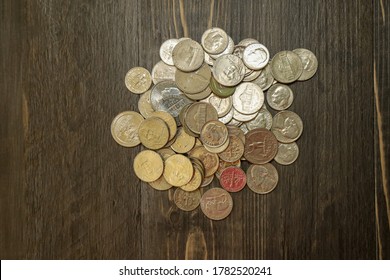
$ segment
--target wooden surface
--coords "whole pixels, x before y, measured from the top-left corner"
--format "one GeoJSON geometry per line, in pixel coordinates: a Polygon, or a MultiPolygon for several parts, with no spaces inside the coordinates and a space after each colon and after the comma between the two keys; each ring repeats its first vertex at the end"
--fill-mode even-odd
{"type": "Polygon", "coordinates": [[[51,1],[3,0],[0,4],[0,65],[1,69],[0,148],[0,258],[6,259],[266,259],[388,259],[390,255],[389,207],[390,109],[389,29],[390,2],[384,1],[284,1],[280,0],[252,1],[179,1],[175,0],[117,1],[51,1]],[[292,109],[302,117],[305,131],[299,141],[300,156],[294,165],[284,167],[275,164],[281,178],[275,191],[265,196],[257,195],[246,189],[233,195],[234,207],[232,214],[223,221],[213,222],[205,218],[199,209],[190,213],[181,212],[172,204],[172,192],[157,192],[135,178],[131,161],[140,148],[127,149],[115,144],[110,133],[110,123],[115,115],[124,110],[136,110],[138,97],[129,93],[124,85],[124,75],[132,66],[143,66],[149,69],[159,60],[158,49],[167,38],[189,36],[199,41],[202,33],[210,26],[218,26],[226,30],[236,42],[247,37],[256,38],[270,49],[271,56],[280,50],[302,47],[312,50],[318,56],[319,66],[317,75],[307,82],[295,83],[291,86],[296,96],[292,109]]]}

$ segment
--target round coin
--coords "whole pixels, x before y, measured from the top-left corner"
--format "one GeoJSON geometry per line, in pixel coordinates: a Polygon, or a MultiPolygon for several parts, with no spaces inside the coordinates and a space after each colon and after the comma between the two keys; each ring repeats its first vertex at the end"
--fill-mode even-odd
{"type": "Polygon", "coordinates": [[[157,190],[167,190],[173,187],[169,184],[165,179],[163,175],[161,175],[160,178],[155,181],[151,182],[149,182],[149,185],[153,188],[157,190]]]}
{"type": "Polygon", "coordinates": [[[163,81],[174,81],[175,79],[175,75],[177,68],[166,64],[162,61],[160,61],[153,67],[152,72],[152,80],[154,84],[156,84],[163,81]]]}
{"type": "Polygon", "coordinates": [[[165,121],[158,117],[153,117],[153,116],[146,119],[140,124],[138,132],[140,141],[146,147],[153,150],[159,149],[165,146],[169,139],[169,129],[165,121]]]}
{"type": "Polygon", "coordinates": [[[209,102],[217,111],[218,115],[219,118],[224,116],[229,113],[232,108],[232,98],[230,97],[225,98],[221,98],[214,94],[211,94],[205,101],[209,102]]]}
{"type": "Polygon", "coordinates": [[[271,71],[274,78],[278,81],[282,83],[291,83],[297,80],[301,75],[303,70],[303,66],[300,57],[292,51],[281,51],[275,55],[272,59],[271,64],[271,71]]]}
{"type": "Polygon", "coordinates": [[[190,94],[194,94],[199,93],[206,89],[210,83],[211,73],[209,66],[207,64],[203,64],[200,68],[193,72],[184,72],[180,70],[177,70],[175,76],[176,85],[184,92],[190,94]]]}
{"type": "Polygon", "coordinates": [[[225,125],[221,122],[217,120],[211,120],[213,121],[209,121],[203,125],[200,135],[200,139],[203,144],[211,148],[216,148],[222,146],[226,141],[228,137],[228,130],[225,125]]]}
{"type": "Polygon", "coordinates": [[[251,69],[255,70],[259,70],[263,68],[268,64],[269,58],[269,52],[267,48],[263,45],[259,43],[254,43],[256,44],[251,44],[247,46],[244,50],[243,55],[243,61],[246,66],[251,69]]]}
{"type": "Polygon", "coordinates": [[[291,111],[281,111],[274,116],[273,120],[272,131],[279,142],[286,143],[291,143],[297,140],[301,136],[303,129],[303,124],[301,118],[295,113],[291,111]]]}
{"type": "Polygon", "coordinates": [[[272,85],[267,92],[267,101],[269,106],[275,110],[285,110],[290,107],[293,101],[294,97],[293,92],[289,86],[282,84],[277,83],[273,85],[272,85]]]}
{"type": "Polygon", "coordinates": [[[252,130],[258,128],[265,128],[269,130],[271,129],[273,120],[271,113],[266,109],[265,110],[264,105],[260,110],[257,116],[252,120],[246,123],[246,128],[247,126],[248,130],[252,130]]]}
{"type": "Polygon", "coordinates": [[[264,92],[266,90],[273,84],[274,80],[274,76],[273,78],[271,71],[271,67],[269,63],[261,72],[259,76],[254,80],[253,79],[253,83],[257,84],[264,92]]]}
{"type": "Polygon", "coordinates": [[[211,104],[204,102],[197,102],[192,104],[188,107],[188,108],[184,117],[185,122],[189,129],[194,133],[198,135],[199,135],[204,124],[209,121],[214,120],[218,120],[218,114],[216,110],[211,104]]]}
{"type": "Polygon", "coordinates": [[[164,172],[163,173],[164,177],[168,183],[174,186],[179,187],[183,186],[188,183],[191,179],[193,175],[194,169],[190,160],[186,157],[180,154],[176,154],[166,159],[165,164],[164,172]]]}
{"type": "Polygon", "coordinates": [[[222,187],[226,190],[230,192],[237,192],[241,190],[245,187],[246,183],[246,175],[244,171],[241,168],[233,166],[232,166],[225,168],[222,172],[220,176],[220,183],[222,187]]]}
{"type": "Polygon", "coordinates": [[[239,112],[243,114],[247,114],[248,115],[253,114],[260,110],[264,102],[264,95],[262,89],[257,85],[253,83],[249,82],[245,82],[237,86],[235,93],[233,97],[233,107],[239,112]]]}
{"type": "Polygon", "coordinates": [[[309,79],[313,77],[315,74],[317,70],[318,66],[318,61],[315,55],[311,51],[306,49],[300,48],[301,49],[296,49],[292,51],[297,54],[300,58],[303,66],[303,70],[301,76],[297,79],[300,81],[304,81],[309,79]]]}
{"type": "Polygon", "coordinates": [[[140,179],[145,182],[151,182],[155,181],[160,178],[163,173],[164,167],[163,161],[160,155],[154,151],[148,150],[144,150],[139,153],[134,159],[133,166],[136,176],[140,179]]]}
{"type": "Polygon", "coordinates": [[[298,145],[294,142],[286,144],[284,143],[279,143],[278,150],[278,151],[274,159],[276,162],[282,165],[289,165],[296,161],[296,158],[297,160],[299,154],[299,150],[298,145]]]}
{"type": "Polygon", "coordinates": [[[195,41],[190,39],[186,39],[179,42],[174,48],[172,54],[173,62],[176,67],[182,71],[187,72],[194,71],[201,67],[204,61],[204,53],[203,49],[201,45],[195,41]]]}
{"type": "Polygon", "coordinates": [[[230,194],[225,190],[221,188],[211,188],[202,195],[200,203],[202,212],[210,219],[215,220],[221,220],[227,217],[231,213],[233,206],[233,200],[230,194]]]}
{"type": "Polygon", "coordinates": [[[245,150],[244,155],[245,159],[252,163],[257,164],[263,164],[268,162],[272,160],[275,156],[277,152],[278,147],[278,143],[276,138],[274,134],[270,131],[264,128],[257,128],[250,131],[245,135],[245,150]]]}
{"type": "Polygon", "coordinates": [[[182,190],[189,192],[193,191],[197,189],[201,186],[203,180],[202,175],[199,169],[198,168],[194,168],[194,172],[193,176],[189,182],[181,187],[182,190]]]}
{"type": "Polygon", "coordinates": [[[151,76],[148,70],[142,67],[135,67],[130,69],[127,73],[125,77],[125,84],[129,91],[136,94],[140,94],[145,92],[150,88],[152,81],[151,76]]]}
{"type": "Polygon", "coordinates": [[[187,134],[183,128],[179,128],[175,141],[171,146],[172,150],[173,150],[176,152],[181,154],[189,152],[194,146],[195,144],[195,137],[192,136],[187,134]]]}
{"type": "Polygon", "coordinates": [[[222,85],[227,86],[235,86],[241,82],[245,75],[245,67],[241,59],[235,55],[231,54],[227,54],[220,57],[215,61],[213,69],[213,74],[216,81],[222,85]]]}
{"type": "Polygon", "coordinates": [[[210,87],[214,94],[222,98],[225,98],[230,96],[234,94],[235,90],[235,87],[226,87],[218,83],[214,77],[212,77],[210,81],[210,87]]]}
{"type": "Polygon", "coordinates": [[[243,156],[244,152],[244,145],[243,143],[238,136],[234,135],[230,135],[229,138],[229,144],[227,148],[222,152],[218,154],[219,158],[227,162],[234,162],[238,160],[243,156]]]}
{"type": "Polygon", "coordinates": [[[205,169],[205,177],[208,177],[213,175],[217,170],[219,166],[219,159],[217,154],[209,152],[202,146],[195,148],[189,152],[189,155],[198,159],[201,161],[205,169]]]}
{"type": "Polygon", "coordinates": [[[227,54],[232,54],[234,50],[234,45],[235,47],[233,39],[229,36],[228,37],[228,44],[225,50],[222,52],[218,54],[210,54],[211,59],[216,59],[221,56],[227,54]]]}
{"type": "Polygon", "coordinates": [[[200,191],[198,190],[197,190],[190,192],[185,191],[180,188],[175,189],[174,198],[175,205],[180,209],[184,211],[191,211],[195,209],[199,206],[201,197],[200,191]]]}
{"type": "Polygon", "coordinates": [[[217,54],[223,52],[228,46],[228,36],[225,31],[219,28],[215,27],[208,29],[203,33],[201,40],[201,43],[205,51],[210,54],[217,54]]]}
{"type": "Polygon", "coordinates": [[[162,43],[162,44],[159,51],[160,57],[164,63],[168,64],[173,66],[174,65],[172,57],[172,53],[175,46],[178,44],[179,40],[177,39],[169,39],[162,43]]]}
{"type": "Polygon", "coordinates": [[[152,106],[150,100],[150,96],[151,92],[149,89],[148,91],[142,94],[139,99],[138,104],[138,109],[142,116],[145,118],[149,117],[155,111],[152,106]]]}
{"type": "Polygon", "coordinates": [[[138,131],[140,125],[144,119],[139,113],[131,111],[126,111],[117,115],[113,120],[111,124],[111,133],[115,141],[120,145],[126,147],[134,147],[141,143],[140,142],[138,131]]]}
{"type": "Polygon", "coordinates": [[[174,118],[168,113],[164,111],[156,111],[152,113],[151,116],[157,117],[161,119],[165,122],[168,127],[169,131],[169,140],[171,140],[176,136],[177,128],[177,124],[174,118]]]}
{"type": "Polygon", "coordinates": [[[246,173],[247,177],[247,184],[250,189],[254,192],[260,194],[266,194],[274,190],[277,185],[278,181],[278,173],[275,167],[271,163],[267,163],[263,165],[250,165],[246,173]]]}

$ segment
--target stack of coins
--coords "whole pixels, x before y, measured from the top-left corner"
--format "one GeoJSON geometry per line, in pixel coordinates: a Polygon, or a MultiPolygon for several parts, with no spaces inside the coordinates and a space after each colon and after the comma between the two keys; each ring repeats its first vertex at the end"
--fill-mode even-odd
{"type": "Polygon", "coordinates": [[[140,144],[146,148],[134,158],[133,168],[137,177],[155,189],[162,191],[175,188],[173,199],[177,207],[185,211],[192,211],[199,206],[208,219],[221,220],[228,216],[233,208],[233,193],[240,191],[246,187],[258,194],[266,194],[274,190],[278,183],[279,175],[272,161],[282,165],[292,164],[298,157],[299,151],[296,141],[302,134],[303,126],[301,118],[295,113],[288,110],[294,99],[293,90],[287,85],[297,81],[304,81],[313,77],[317,70],[318,63],[314,54],[305,48],[278,52],[271,60],[268,49],[255,39],[247,38],[235,45],[231,37],[222,29],[214,27],[205,31],[199,43],[189,38],[170,39],[162,43],[160,50],[161,61],[155,64],[151,73],[146,68],[136,67],[129,70],[125,77],[125,85],[133,94],[140,94],[138,105],[139,112],[128,111],[122,112],[115,117],[111,125],[111,133],[116,142],[125,147],[134,147],[140,144]],[[219,179],[220,187],[215,187],[205,190],[215,178],[219,179]],[[241,167],[244,160],[251,163],[245,172],[241,167]],[[277,112],[273,117],[265,102],[271,109],[277,112]]]}

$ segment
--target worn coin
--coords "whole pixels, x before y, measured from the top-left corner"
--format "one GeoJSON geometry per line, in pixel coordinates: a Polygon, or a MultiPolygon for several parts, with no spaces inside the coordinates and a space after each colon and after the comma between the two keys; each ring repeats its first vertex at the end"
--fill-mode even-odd
{"type": "Polygon", "coordinates": [[[220,176],[220,183],[222,187],[226,190],[230,192],[237,192],[241,190],[245,187],[246,183],[246,175],[244,171],[241,168],[233,166],[232,166],[225,168],[222,172],[220,176]]]}
{"type": "Polygon", "coordinates": [[[127,147],[134,147],[141,143],[140,142],[138,131],[140,125],[144,119],[139,113],[131,111],[126,111],[117,115],[113,120],[111,124],[111,133],[115,141],[122,146],[127,147]]]}
{"type": "Polygon", "coordinates": [[[165,122],[168,127],[169,131],[169,140],[171,140],[175,137],[177,130],[177,124],[173,116],[168,113],[164,111],[156,111],[151,114],[151,116],[152,116],[160,118],[165,122]]]}
{"type": "Polygon", "coordinates": [[[217,154],[207,151],[205,147],[201,146],[195,148],[188,153],[192,157],[198,158],[202,163],[205,169],[205,177],[208,177],[213,175],[217,170],[219,166],[219,159],[217,154]]]}
{"type": "Polygon", "coordinates": [[[200,137],[200,139],[203,144],[204,145],[212,148],[216,148],[222,146],[226,141],[228,137],[228,130],[225,125],[221,122],[217,120],[211,120],[204,124],[201,130],[200,137]]]}
{"type": "Polygon", "coordinates": [[[214,94],[211,94],[205,101],[210,103],[217,111],[218,115],[219,118],[224,116],[229,113],[232,108],[232,97],[222,98],[221,98],[214,94]]]}
{"type": "Polygon", "coordinates": [[[215,176],[219,179],[222,172],[225,168],[232,166],[241,167],[241,161],[239,158],[237,161],[231,162],[227,162],[221,159],[219,161],[219,166],[215,174],[215,176]]]}
{"type": "Polygon", "coordinates": [[[303,124],[301,118],[295,113],[291,111],[281,111],[276,114],[273,119],[272,131],[279,142],[286,143],[291,143],[297,140],[301,136],[303,129],[303,124]]]}
{"type": "Polygon", "coordinates": [[[277,185],[279,177],[278,178],[278,173],[275,167],[271,163],[267,163],[262,165],[250,165],[247,171],[247,184],[250,189],[254,192],[260,194],[266,194],[274,190],[277,185]]]}
{"type": "Polygon", "coordinates": [[[182,153],[181,154],[189,152],[194,146],[195,144],[195,137],[192,136],[187,134],[183,128],[179,128],[175,142],[171,145],[172,150],[173,150],[178,153],[182,153]]]}
{"type": "Polygon", "coordinates": [[[304,81],[309,79],[314,76],[317,70],[318,66],[318,61],[315,55],[311,51],[306,49],[300,48],[301,49],[296,49],[292,51],[297,54],[300,58],[303,66],[303,70],[301,76],[297,79],[300,81],[304,81]]]}
{"type": "Polygon", "coordinates": [[[172,57],[172,53],[175,46],[178,44],[179,40],[177,39],[169,39],[165,41],[161,44],[160,51],[159,50],[160,57],[166,64],[174,66],[172,65],[174,65],[172,57]]]}
{"type": "Polygon", "coordinates": [[[153,150],[159,149],[163,147],[167,144],[170,135],[168,126],[164,120],[158,117],[153,116],[146,119],[140,124],[138,132],[141,143],[146,147],[153,150]]]}
{"type": "Polygon", "coordinates": [[[218,120],[218,114],[216,110],[211,104],[204,102],[197,102],[190,105],[187,110],[184,119],[186,124],[191,131],[196,134],[199,135],[202,128],[205,123],[212,120],[218,120]]]}
{"type": "Polygon", "coordinates": [[[149,182],[149,185],[153,188],[157,190],[161,190],[161,191],[170,189],[171,187],[172,189],[172,185],[169,184],[165,179],[163,175],[161,175],[160,178],[155,181],[151,182],[149,182]]]}
{"type": "Polygon", "coordinates": [[[184,211],[191,211],[195,209],[199,206],[201,197],[200,191],[198,190],[197,190],[190,192],[185,191],[180,188],[175,189],[174,198],[175,205],[180,209],[184,211]]]}
{"type": "Polygon", "coordinates": [[[275,110],[285,110],[290,107],[294,99],[294,97],[293,92],[289,86],[282,84],[277,83],[273,85],[272,85],[267,92],[267,101],[269,106],[275,110]]]}
{"type": "Polygon", "coordinates": [[[163,148],[155,151],[162,157],[164,161],[169,157],[176,154],[175,151],[174,151],[170,148],[163,148]]]}
{"type": "Polygon", "coordinates": [[[233,39],[229,36],[228,37],[228,44],[225,50],[222,52],[218,54],[210,54],[210,56],[212,59],[216,59],[221,56],[227,54],[232,54],[234,50],[234,45],[235,47],[233,39]]]}
{"type": "Polygon", "coordinates": [[[193,165],[189,159],[183,155],[179,154],[171,156],[165,160],[165,166],[163,174],[167,182],[173,186],[180,187],[188,183],[191,179],[193,175],[194,171],[193,165]]]}
{"type": "Polygon", "coordinates": [[[271,64],[271,71],[274,78],[278,81],[282,83],[291,83],[297,80],[301,76],[303,69],[302,61],[298,55],[291,51],[281,51],[275,55],[272,59],[271,64]]]}
{"type": "MultiPolygon", "coordinates": [[[[234,108],[233,109],[233,119],[234,119],[240,122],[247,122],[252,120],[255,119],[259,112],[257,110],[255,113],[251,114],[243,114],[238,111],[234,108]]],[[[242,124],[237,124],[237,126],[241,125],[242,124]]]]}
{"type": "Polygon", "coordinates": [[[274,80],[274,76],[273,78],[271,71],[271,67],[269,63],[261,72],[259,76],[254,81],[253,79],[253,83],[257,84],[264,92],[266,90],[273,84],[274,80]]]}
{"type": "Polygon", "coordinates": [[[184,92],[184,93],[189,99],[197,101],[205,99],[209,96],[210,96],[212,92],[210,87],[208,86],[206,89],[198,93],[192,94],[188,94],[184,92]]]}
{"type": "Polygon", "coordinates": [[[197,168],[194,168],[194,173],[190,181],[186,184],[181,187],[182,190],[189,192],[193,191],[197,189],[201,186],[203,180],[201,171],[197,168]]]}
{"type": "Polygon", "coordinates": [[[253,72],[248,75],[245,76],[243,80],[244,82],[248,82],[256,80],[260,75],[262,71],[263,70],[254,70],[253,72]]]}
{"type": "Polygon", "coordinates": [[[151,74],[153,83],[156,84],[163,81],[175,81],[175,74],[177,69],[176,67],[165,64],[163,61],[159,61],[153,68],[151,74]]]}
{"type": "Polygon", "coordinates": [[[176,70],[175,79],[177,87],[186,93],[191,94],[195,94],[200,92],[206,89],[210,83],[211,73],[210,68],[207,64],[203,64],[200,68],[193,72],[184,72],[180,70],[176,70]]]}
{"type": "Polygon", "coordinates": [[[173,62],[176,67],[182,71],[187,72],[194,71],[201,67],[204,61],[204,53],[203,49],[201,45],[195,41],[191,39],[188,39],[180,41],[173,50],[172,54],[173,62]]]}
{"type": "Polygon", "coordinates": [[[217,54],[222,52],[227,48],[228,44],[228,36],[225,31],[219,28],[215,27],[208,29],[203,33],[201,40],[201,43],[205,51],[210,54],[217,54]]]}
{"type": "Polygon", "coordinates": [[[210,152],[216,154],[223,152],[228,147],[230,140],[229,142],[229,138],[228,137],[226,141],[225,142],[225,143],[218,147],[213,147],[205,145],[203,146],[210,152]]]}
{"type": "Polygon", "coordinates": [[[246,38],[242,40],[236,45],[240,46],[244,47],[244,48],[252,44],[259,44],[259,43],[256,39],[252,38],[246,38]]]}
{"type": "Polygon", "coordinates": [[[203,181],[201,185],[201,187],[205,187],[211,184],[214,178],[214,175],[212,175],[208,177],[204,177],[203,181]]]}
{"type": "Polygon", "coordinates": [[[142,116],[145,118],[149,117],[155,111],[152,106],[151,104],[150,97],[151,92],[149,89],[148,91],[142,94],[139,99],[138,104],[138,109],[142,116]]]}
{"type": "Polygon", "coordinates": [[[268,49],[263,45],[259,43],[254,43],[256,44],[251,44],[247,46],[244,50],[243,55],[243,61],[245,65],[249,68],[253,70],[259,70],[265,67],[268,63],[270,57],[268,49]]]}
{"type": "Polygon", "coordinates": [[[136,176],[140,179],[145,182],[151,182],[155,181],[160,178],[163,173],[164,167],[163,161],[160,155],[153,151],[149,150],[145,150],[138,153],[134,159],[133,166],[136,176]]]}
{"type": "Polygon", "coordinates": [[[235,55],[231,54],[227,54],[220,57],[215,61],[213,69],[213,75],[217,82],[225,86],[234,86],[240,83],[245,75],[245,67],[241,59],[235,55]]]}
{"type": "Polygon", "coordinates": [[[210,219],[215,220],[221,220],[227,217],[231,213],[233,206],[233,200],[230,194],[225,190],[221,188],[211,188],[204,193],[201,198],[200,204],[202,212],[210,219]]]}
{"type": "Polygon", "coordinates": [[[219,118],[218,120],[225,124],[229,123],[232,120],[234,112],[233,108],[224,116],[219,118]]]}
{"type": "Polygon", "coordinates": [[[296,158],[297,160],[299,154],[299,150],[298,145],[294,142],[290,143],[279,143],[278,150],[278,151],[274,159],[276,162],[282,165],[289,165],[296,161],[296,158]]]}
{"type": "Polygon", "coordinates": [[[270,131],[264,128],[258,128],[249,131],[245,136],[245,150],[244,155],[245,159],[252,163],[257,164],[263,164],[268,162],[272,160],[275,156],[277,152],[278,147],[278,143],[276,138],[274,134],[270,131]]]}
{"type": "Polygon", "coordinates": [[[238,160],[243,156],[244,152],[244,145],[243,143],[238,136],[234,135],[230,135],[229,138],[229,144],[227,148],[222,152],[218,154],[219,158],[227,162],[234,162],[238,160]]]}
{"type": "Polygon", "coordinates": [[[229,97],[234,94],[235,90],[235,87],[227,87],[222,85],[218,83],[214,77],[212,77],[210,81],[210,87],[214,94],[222,98],[226,98],[229,97]]]}
{"type": "Polygon", "coordinates": [[[234,135],[236,135],[245,145],[245,136],[243,132],[238,126],[239,125],[231,125],[229,124],[225,127],[227,127],[229,136],[234,135]]]}
{"type": "Polygon", "coordinates": [[[125,77],[125,84],[129,91],[136,94],[140,94],[145,92],[150,88],[152,81],[151,76],[148,70],[142,67],[135,67],[130,69],[127,73],[125,77]]]}
{"type": "Polygon", "coordinates": [[[249,82],[245,82],[237,86],[235,93],[233,97],[233,107],[239,112],[243,114],[249,114],[247,115],[253,114],[260,110],[264,102],[264,95],[262,89],[257,85],[253,83],[249,82]]]}

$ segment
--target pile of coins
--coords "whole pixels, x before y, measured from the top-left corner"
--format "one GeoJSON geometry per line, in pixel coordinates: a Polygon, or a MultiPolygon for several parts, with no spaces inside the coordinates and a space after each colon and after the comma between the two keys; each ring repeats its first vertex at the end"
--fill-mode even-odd
{"type": "Polygon", "coordinates": [[[137,177],[155,189],[163,191],[175,187],[174,200],[177,207],[185,211],[192,211],[200,205],[202,211],[209,219],[222,220],[231,213],[233,206],[232,193],[240,191],[246,186],[255,193],[266,194],[272,191],[278,183],[278,173],[271,160],[283,165],[289,165],[297,159],[299,151],[295,141],[301,136],[303,128],[302,120],[296,113],[287,110],[292,104],[294,97],[293,92],[287,84],[310,79],[316,73],[318,65],[317,59],[311,51],[304,49],[277,52],[271,60],[268,49],[256,40],[251,38],[245,39],[235,45],[232,39],[224,30],[214,27],[205,31],[201,39],[201,44],[189,38],[169,39],[162,44],[160,50],[161,61],[154,66],[151,73],[146,68],[136,67],[129,70],[125,78],[126,87],[134,94],[141,94],[138,104],[139,112],[125,111],[116,116],[111,125],[111,133],[117,143],[126,147],[134,147],[141,144],[146,148],[135,157],[133,167],[137,177]],[[204,188],[210,185],[216,176],[222,187],[204,188]],[[246,172],[240,167],[243,160],[249,161],[250,165],[246,172]],[[270,108],[279,112],[272,116],[265,104],[265,98],[270,108]]]}

